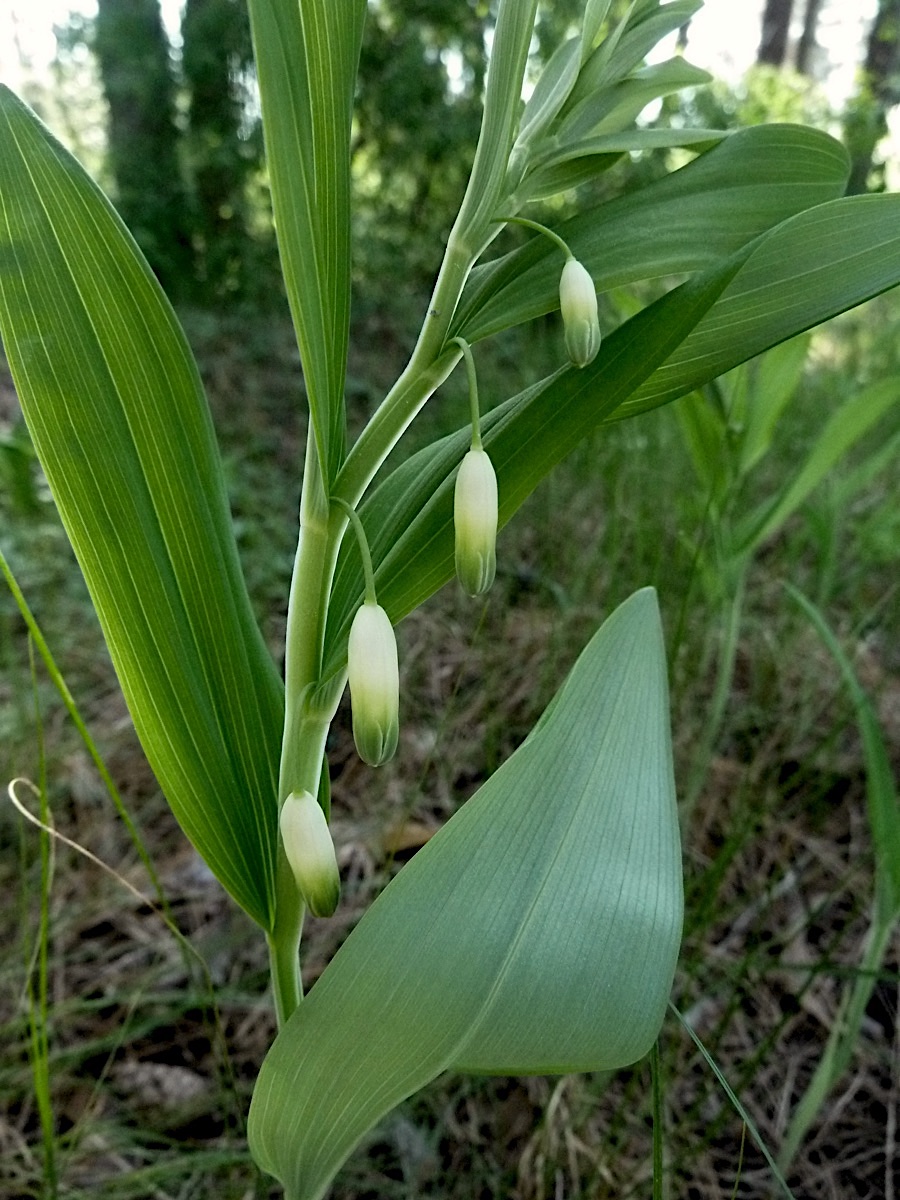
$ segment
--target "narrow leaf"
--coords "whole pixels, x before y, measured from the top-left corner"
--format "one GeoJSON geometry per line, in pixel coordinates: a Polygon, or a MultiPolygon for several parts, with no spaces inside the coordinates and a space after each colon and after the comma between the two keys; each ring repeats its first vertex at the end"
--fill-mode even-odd
{"type": "Polygon", "coordinates": [[[755,513],[739,526],[735,534],[736,548],[742,552],[751,552],[775,533],[822,481],[842,456],[892,408],[898,404],[898,379],[889,377],[849,397],[830,415],[801,466],[770,505],[759,514],[755,513]]]}
{"type": "Polygon", "coordinates": [[[137,248],[102,194],[26,108],[6,88],[0,88],[0,328],[26,421],[71,542],[80,562],[142,744],[180,824],[224,885],[258,922],[269,925],[273,884],[277,760],[282,716],[280,681],[254,621],[236,549],[215,439],[199,376],[174,315],[137,248]]]}
{"type": "Polygon", "coordinates": [[[803,610],[834,658],[853,703],[862,738],[866,770],[868,815],[876,863],[876,889],[878,896],[878,920],[882,927],[895,922],[900,916],[900,798],[888,751],[879,722],[871,701],[859,681],[851,663],[819,609],[794,587],[787,585],[789,593],[803,610]]]}
{"type": "Polygon", "coordinates": [[[775,347],[753,362],[737,370],[747,373],[748,381],[744,405],[738,413],[732,412],[732,419],[736,419],[743,428],[739,456],[739,473],[746,476],[770,449],[778,421],[795,392],[803,375],[811,337],[807,334],[789,340],[775,347]]]}
{"type": "Polygon", "coordinates": [[[664,1016],[680,941],[682,914],[682,879],[668,721],[664,650],[655,594],[648,588],[620,606],[587,647],[544,720],[517,752],[413,859],[373,905],[280,1034],[263,1065],[250,1114],[249,1137],[257,1161],[284,1183],[289,1200],[317,1199],[358,1139],[395,1104],[445,1069],[494,1072],[549,1073],[620,1067],[642,1057],[653,1044],[664,1016]]]}
{"type": "Polygon", "coordinates": [[[301,352],[307,396],[324,479],[334,478],[344,453],[344,386],[349,324],[350,282],[350,135],[354,89],[366,7],[364,0],[248,0],[259,84],[275,222],[289,301],[301,352]]]}
{"type": "Polygon", "coordinates": [[[637,70],[629,78],[586,98],[571,114],[561,126],[556,136],[561,145],[596,134],[617,132],[635,120],[645,107],[654,100],[689,87],[695,87],[710,82],[711,77],[708,72],[693,66],[680,57],[637,70]]]}

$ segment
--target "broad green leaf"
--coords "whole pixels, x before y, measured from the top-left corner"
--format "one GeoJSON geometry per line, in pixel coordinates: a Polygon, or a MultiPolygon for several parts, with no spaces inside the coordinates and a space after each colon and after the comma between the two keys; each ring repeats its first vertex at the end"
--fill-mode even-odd
{"type": "Polygon", "coordinates": [[[665,656],[655,594],[647,588],[618,608],[588,645],[548,712],[525,743],[398,875],[368,912],[283,1029],[263,1064],[250,1113],[249,1137],[256,1160],[284,1183],[288,1200],[312,1200],[323,1195],[332,1176],[362,1135],[394,1105],[446,1069],[482,1072],[547,1073],[616,1068],[633,1062],[649,1051],[663,1020],[679,947],[682,917],[682,879],[668,721],[665,656]]]}
{"type": "MultiPolygon", "coordinates": [[[[848,158],[842,146],[827,135],[801,126],[773,125],[737,131],[687,166],[634,193],[599,206],[563,223],[558,230],[591,273],[599,292],[630,283],[705,269],[793,214],[841,195],[847,182],[848,158]]],[[[533,238],[527,245],[474,270],[451,329],[471,342],[557,309],[561,256],[544,238],[533,238]]]]}
{"type": "Polygon", "coordinates": [[[628,417],[661,405],[783,340],[896,285],[900,279],[900,194],[853,196],[825,203],[791,218],[759,238],[744,266],[682,346],[616,413],[617,418],[628,417]]]}
{"type": "Polygon", "coordinates": [[[289,302],[301,352],[307,396],[324,479],[333,479],[343,457],[345,436],[344,387],[349,325],[350,283],[350,135],[354,89],[366,7],[363,0],[248,0],[258,77],[274,215],[289,302]]]}
{"type": "Polygon", "coordinates": [[[118,674],[146,754],[182,827],[227,889],[256,920],[268,927],[271,918],[276,814],[275,796],[282,715],[281,684],[253,619],[238,559],[212,425],[196,367],[174,315],[137,248],[102,194],[26,108],[6,88],[0,88],[0,328],[20,399],[37,452],[88,584],[118,674]]]}
{"type": "Polygon", "coordinates": [[[738,553],[750,553],[775,534],[826,476],[839,459],[900,400],[900,385],[894,376],[861,390],[844,401],[828,418],[799,469],[773,501],[741,522],[735,534],[735,548],[738,553]]]}

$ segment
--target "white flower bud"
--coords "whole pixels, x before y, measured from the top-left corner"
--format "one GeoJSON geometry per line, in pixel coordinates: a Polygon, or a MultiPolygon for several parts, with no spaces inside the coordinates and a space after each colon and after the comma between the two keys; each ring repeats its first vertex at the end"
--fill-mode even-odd
{"type": "Polygon", "coordinates": [[[307,791],[290,793],[283,805],[280,814],[280,831],[287,858],[304,901],[312,914],[319,917],[331,916],[337,907],[340,895],[340,881],[333,842],[325,815],[315,797],[307,791]]]}
{"type": "Polygon", "coordinates": [[[601,338],[598,317],[597,297],[593,281],[587,269],[573,257],[569,257],[564,265],[560,280],[560,304],[568,353],[572,363],[579,367],[586,367],[597,356],[601,338]]]}
{"type": "Polygon", "coordinates": [[[396,641],[389,617],[381,606],[366,602],[358,609],[350,630],[348,646],[348,674],[352,708],[354,740],[360,757],[371,766],[378,766],[389,760],[396,750],[399,734],[399,674],[396,641]]]}
{"type": "Polygon", "coordinates": [[[498,493],[496,475],[488,454],[482,448],[468,450],[459,468],[454,494],[455,554],[456,573],[465,592],[472,597],[485,593],[491,586],[496,572],[496,540],[498,521],[498,493]]]}

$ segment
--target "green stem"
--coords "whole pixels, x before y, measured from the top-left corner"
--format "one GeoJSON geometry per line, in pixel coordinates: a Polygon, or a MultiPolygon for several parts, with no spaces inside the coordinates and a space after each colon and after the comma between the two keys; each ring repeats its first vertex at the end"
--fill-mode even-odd
{"type": "Polygon", "coordinates": [[[353,528],[358,545],[363,566],[365,593],[365,603],[372,605],[377,605],[373,566],[367,538],[359,516],[355,509],[337,496],[333,502],[343,510],[344,510],[353,528]]]}
{"type": "Polygon", "coordinates": [[[567,243],[560,236],[543,224],[527,218],[512,216],[497,218],[507,223],[514,223],[531,229],[544,235],[555,244],[564,254],[567,260],[574,257],[567,243]]]}
{"type": "Polygon", "coordinates": [[[460,353],[445,346],[462,291],[474,263],[501,230],[494,216],[500,204],[510,202],[505,175],[519,119],[522,86],[533,30],[538,0],[502,0],[495,27],[481,130],[467,189],[451,233],[423,326],[408,364],[348,455],[334,483],[332,494],[355,508],[382,463],[430,396],[444,381],[459,361],[460,353]]]}
{"type": "MultiPolygon", "coordinates": [[[[329,594],[346,517],[330,507],[321,476],[314,438],[309,431],[300,512],[300,531],[289,599],[285,655],[285,720],[280,769],[278,802],[280,806],[291,792],[306,790],[316,796],[324,762],[326,737],[340,694],[329,693],[330,703],[323,705],[317,688],[320,672],[329,594]]],[[[279,839],[276,865],[274,925],[268,939],[275,1005],[280,1028],[303,998],[298,956],[305,908],[279,839]]]]}
{"type": "MultiPolygon", "coordinates": [[[[341,692],[336,686],[319,689],[326,616],[337,556],[348,518],[343,507],[331,503],[335,498],[354,509],[382,463],[422,406],[458,363],[461,352],[445,348],[451,323],[471,267],[500,230],[493,217],[505,194],[507,164],[519,117],[521,91],[538,0],[502,0],[495,27],[482,127],[466,194],[448,240],[447,248],[423,326],[409,363],[346,458],[328,496],[325,491],[312,433],[308,435],[301,507],[301,528],[289,599],[285,663],[286,710],[279,785],[279,804],[296,789],[316,794],[324,759],[325,736],[341,692]]],[[[300,1001],[299,947],[304,907],[280,846],[276,869],[276,916],[269,943],[276,1011],[281,1025],[300,1001]]]]}
{"type": "Polygon", "coordinates": [[[456,226],[450,238],[421,332],[408,364],[350,451],[334,482],[332,497],[341,499],[355,508],[378,469],[425,403],[450,374],[460,359],[460,351],[444,347],[448,331],[464,285],[475,259],[468,243],[461,241],[456,226]]]}
{"type": "Polygon", "coordinates": [[[482,449],[482,443],[480,429],[480,412],[476,372],[471,349],[467,341],[461,337],[456,337],[451,340],[462,349],[465,363],[469,388],[470,413],[472,428],[471,449],[482,449]]]}

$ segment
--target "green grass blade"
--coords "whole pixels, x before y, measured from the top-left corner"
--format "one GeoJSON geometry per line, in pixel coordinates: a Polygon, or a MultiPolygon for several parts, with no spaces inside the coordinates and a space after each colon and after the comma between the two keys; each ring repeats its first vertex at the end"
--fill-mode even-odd
{"type": "Polygon", "coordinates": [[[678,427],[702,491],[713,505],[721,505],[729,483],[729,461],[722,449],[726,434],[726,416],[711,403],[704,392],[695,391],[675,404],[674,411],[678,427]]]}
{"type": "Polygon", "coordinates": [[[844,996],[833,1021],[825,1048],[808,1085],[793,1111],[777,1159],[783,1171],[788,1170],[804,1139],[831,1091],[850,1066],[855,1048],[861,1033],[867,1006],[876,986],[883,963],[893,937],[893,923],[876,923],[869,929],[865,952],[856,977],[844,996]]]}
{"type": "Polygon", "coordinates": [[[197,370],[173,313],[133,242],[101,193],[30,112],[6,88],[0,88],[0,328],[20,400],[40,460],[88,584],[120,680],[146,754],[181,825],[227,889],[261,924],[270,925],[276,815],[275,794],[282,714],[281,684],[255,624],[237,555],[217,447],[197,370]]]}
{"type": "Polygon", "coordinates": [[[806,614],[836,662],[853,703],[862,738],[866,772],[868,813],[876,864],[876,881],[879,908],[882,921],[896,921],[900,915],[900,798],[889,755],[875,711],[849,660],[819,609],[794,587],[788,584],[786,589],[806,614]]]}
{"type": "Polygon", "coordinates": [[[334,1172],[365,1131],[394,1105],[446,1069],[507,1073],[549,1073],[612,1068],[638,1060],[652,1047],[665,1013],[682,931],[682,878],[669,729],[664,645],[654,592],[638,592],[611,616],[585,650],[545,718],[521,747],[401,872],[371,908],[274,1042],[257,1083],[249,1124],[250,1144],[260,1164],[283,1181],[289,1200],[322,1197],[334,1172]]]}
{"type": "Polygon", "coordinates": [[[806,334],[785,342],[769,351],[757,360],[738,369],[746,373],[746,386],[742,392],[743,405],[735,416],[743,429],[740,441],[738,473],[740,477],[747,475],[769,451],[778,422],[800,383],[806,362],[811,336],[806,334]]]}
{"type": "Polygon", "coordinates": [[[889,378],[866,388],[845,400],[829,417],[800,468],[771,504],[766,505],[762,513],[754,513],[740,523],[736,531],[735,542],[738,553],[751,552],[775,534],[827,475],[844,454],[881,419],[884,414],[898,403],[898,379],[889,378]]]}
{"type": "Polygon", "coordinates": [[[287,292],[302,359],[307,396],[324,480],[333,480],[343,456],[345,435],[344,394],[350,303],[350,137],[353,95],[366,6],[366,0],[248,0],[258,77],[274,215],[287,292]]]}
{"type": "MultiPolygon", "coordinates": [[[[846,151],[828,135],[799,126],[778,125],[739,130],[685,167],[638,191],[584,212],[558,227],[577,258],[588,267],[600,292],[637,281],[709,268],[766,230],[798,212],[842,195],[848,172],[846,151]]],[[[536,238],[523,247],[473,271],[450,332],[471,342],[558,309],[559,254],[544,238],[536,238]]]]}
{"type": "MultiPolygon", "coordinates": [[[[28,1011],[29,1045],[35,1101],[39,1116],[43,1151],[44,1185],[46,1200],[56,1200],[58,1193],[58,1169],[56,1147],[56,1125],[51,1087],[49,1024],[49,956],[51,917],[50,910],[54,857],[49,833],[43,828],[40,834],[40,887],[38,927],[33,949],[26,947],[26,987],[28,1011]]],[[[35,715],[35,724],[38,760],[38,784],[36,790],[39,801],[40,820],[46,827],[49,817],[44,729],[39,699],[33,639],[29,638],[28,651],[35,715]]]]}
{"type": "Polygon", "coordinates": [[[699,1037],[674,1004],[670,1002],[669,1007],[692,1040],[706,1063],[716,1078],[735,1110],[741,1118],[763,1155],[783,1196],[788,1200],[796,1200],[773,1156],[742,1102],[731,1087],[722,1071],[699,1037]]]}
{"type": "Polygon", "coordinates": [[[0,547],[0,570],[11,593],[21,616],[27,627],[31,641],[38,651],[49,675],[94,765],[144,867],[160,904],[165,907],[165,897],[157,872],[139,832],[135,826],[94,740],[83,720],[70,690],[52,654],[40,628],[0,547]]]}
{"type": "Polygon", "coordinates": [[[856,977],[844,995],[840,1009],[830,1031],[827,1045],[809,1084],[791,1116],[778,1159],[786,1170],[834,1085],[848,1069],[861,1032],[867,1005],[873,993],[900,914],[900,799],[877,716],[846,655],[820,610],[793,586],[787,585],[789,594],[803,610],[836,661],[854,705],[862,737],[865,762],[868,814],[876,862],[875,904],[863,958],[856,977]]]}

